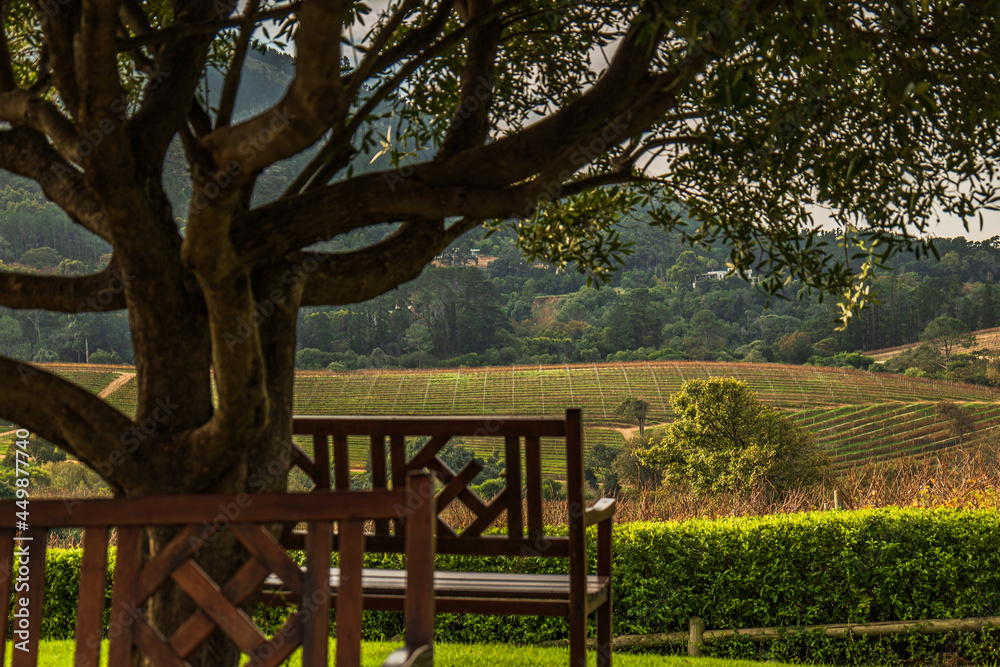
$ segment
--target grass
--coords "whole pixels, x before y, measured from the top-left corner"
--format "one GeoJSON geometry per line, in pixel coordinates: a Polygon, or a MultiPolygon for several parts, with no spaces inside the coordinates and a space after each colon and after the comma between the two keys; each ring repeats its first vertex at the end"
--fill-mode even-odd
{"type": "MultiPolygon", "coordinates": [[[[475,667],[479,666],[518,667],[529,664],[533,667],[565,667],[569,649],[513,646],[500,644],[438,644],[435,648],[435,665],[439,667],[475,667]]],[[[617,653],[613,656],[616,667],[751,667],[762,664],[738,660],[617,653]]],[[[73,665],[73,641],[41,641],[38,663],[40,667],[57,667],[73,665]]],[[[362,646],[362,667],[377,667],[400,644],[385,642],[364,642],[362,646]]],[[[296,652],[286,664],[292,667],[301,667],[300,653],[296,652]]],[[[106,665],[107,647],[106,641],[102,650],[102,665],[106,665]]],[[[768,662],[768,667],[789,667],[782,663],[768,662]]],[[[6,649],[7,660],[10,660],[12,645],[8,642],[6,649]]],[[[595,664],[595,655],[591,651],[588,663],[595,664]]],[[[333,664],[333,640],[331,640],[331,655],[329,664],[333,664]]]]}

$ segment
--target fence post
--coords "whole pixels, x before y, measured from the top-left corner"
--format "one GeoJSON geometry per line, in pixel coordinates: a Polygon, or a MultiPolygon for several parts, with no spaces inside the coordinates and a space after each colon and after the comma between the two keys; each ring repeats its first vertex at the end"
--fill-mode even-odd
{"type": "Polygon", "coordinates": [[[689,657],[696,657],[700,655],[700,645],[703,644],[703,636],[705,629],[705,621],[699,617],[692,617],[690,620],[690,631],[687,649],[689,657]]]}
{"type": "Polygon", "coordinates": [[[839,494],[839,490],[834,490],[833,495],[833,507],[837,510],[841,509],[839,494]]]}

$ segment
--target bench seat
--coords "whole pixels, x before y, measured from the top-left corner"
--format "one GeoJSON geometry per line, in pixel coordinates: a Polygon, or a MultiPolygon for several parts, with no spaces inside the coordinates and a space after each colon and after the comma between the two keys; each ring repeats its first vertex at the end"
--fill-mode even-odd
{"type": "MultiPolygon", "coordinates": [[[[567,574],[531,574],[452,571],[434,571],[433,580],[436,611],[440,613],[504,613],[496,610],[506,605],[513,609],[530,609],[537,615],[566,616],[566,603],[570,597],[570,580],[567,574]]],[[[361,571],[364,609],[390,611],[403,609],[407,587],[407,572],[403,570],[377,569],[366,568],[361,571]]],[[[587,575],[586,594],[588,613],[606,602],[610,586],[610,576],[587,575]]],[[[266,583],[272,594],[288,601],[290,594],[283,590],[279,579],[273,575],[266,583]]],[[[336,594],[340,587],[340,568],[330,568],[329,583],[331,592],[336,594]]]]}

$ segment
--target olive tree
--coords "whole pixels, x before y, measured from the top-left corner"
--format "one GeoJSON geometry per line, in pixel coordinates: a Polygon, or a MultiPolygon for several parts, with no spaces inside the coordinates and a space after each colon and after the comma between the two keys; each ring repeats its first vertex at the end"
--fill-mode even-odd
{"type": "MultiPolygon", "coordinates": [[[[841,298],[847,315],[867,298],[867,282],[881,258],[902,247],[928,249],[914,236],[942,212],[969,220],[995,202],[998,92],[994,72],[1000,58],[995,1],[949,2],[728,0],[545,3],[534,0],[388,0],[375,11],[357,0],[8,0],[0,6],[0,167],[32,180],[77,226],[112,246],[109,264],[93,275],[64,276],[0,271],[0,306],[68,313],[126,311],[135,359],[138,410],[130,417],[63,378],[11,356],[0,358],[0,416],[49,439],[101,474],[117,493],[131,496],[284,488],[290,460],[296,318],[302,307],[363,302],[410,280],[463,233],[480,226],[513,228],[525,255],[604,280],[626,252],[613,227],[621,215],[637,211],[662,228],[682,227],[691,242],[729,241],[736,272],[752,268],[770,290],[792,280],[841,298]],[[262,41],[295,53],[295,71],[281,97],[244,117],[233,114],[249,52],[262,41]],[[165,155],[179,143],[188,167],[191,197],[175,210],[166,190],[165,155]],[[263,202],[254,196],[266,169],[297,169],[285,190],[263,202]],[[332,252],[328,240],[369,228],[386,230],[362,246],[332,252]],[[835,243],[820,233],[818,211],[839,231],[835,243]],[[206,95],[209,71],[221,73],[221,85],[206,95]]],[[[177,603],[156,599],[149,617],[166,632],[183,618],[177,603]]],[[[223,565],[233,558],[221,541],[210,550],[223,565]]],[[[221,654],[191,658],[210,665],[233,661],[221,654]]]]}

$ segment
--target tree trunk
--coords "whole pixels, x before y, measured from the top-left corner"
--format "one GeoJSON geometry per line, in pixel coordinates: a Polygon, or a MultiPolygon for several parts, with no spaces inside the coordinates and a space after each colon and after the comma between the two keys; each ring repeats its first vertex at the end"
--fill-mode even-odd
{"type": "MultiPolygon", "coordinates": [[[[230,447],[230,464],[206,473],[199,449],[217,445],[190,436],[198,418],[207,420],[212,415],[207,317],[202,308],[185,311],[179,305],[195,300],[187,295],[159,301],[160,317],[169,318],[174,334],[168,337],[148,316],[133,322],[137,369],[145,381],[140,383],[140,399],[136,422],[152,431],[133,454],[141,458],[145,471],[157,470],[153,476],[136,467],[134,475],[116,470],[121,490],[129,496],[183,493],[246,493],[253,494],[284,491],[291,462],[295,328],[301,293],[301,272],[291,262],[275,264],[254,277],[253,293],[267,295],[267,299],[256,299],[259,321],[244,323],[259,334],[265,362],[267,398],[267,423],[252,443],[234,442],[230,447]],[[154,439],[153,431],[170,433],[166,438],[154,439]],[[169,314],[162,312],[169,307],[178,308],[169,314]]],[[[222,507],[217,520],[204,527],[208,541],[197,553],[197,562],[221,587],[249,557],[243,546],[224,529],[230,518],[222,507]]],[[[168,638],[198,609],[186,594],[170,580],[151,598],[147,611],[151,624],[168,638]]],[[[240,651],[218,630],[187,658],[193,666],[215,667],[239,664],[240,651]]],[[[160,552],[178,532],[174,529],[150,529],[145,547],[151,557],[160,552]]],[[[236,322],[234,345],[241,344],[249,331],[236,322]]],[[[141,295],[145,285],[137,278],[132,290],[141,295]]],[[[250,614],[253,600],[243,607],[250,614]]],[[[148,435],[140,430],[137,439],[148,435]]]]}

